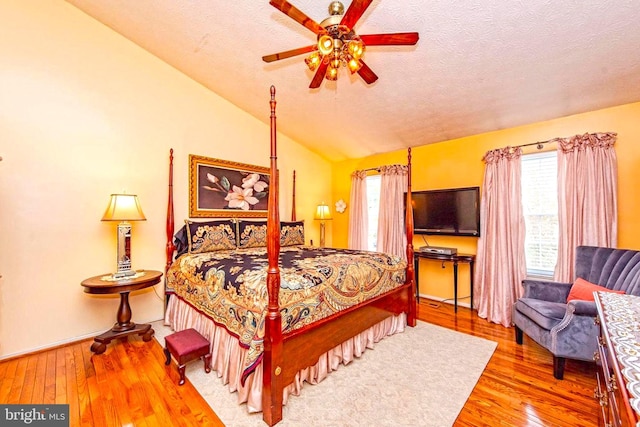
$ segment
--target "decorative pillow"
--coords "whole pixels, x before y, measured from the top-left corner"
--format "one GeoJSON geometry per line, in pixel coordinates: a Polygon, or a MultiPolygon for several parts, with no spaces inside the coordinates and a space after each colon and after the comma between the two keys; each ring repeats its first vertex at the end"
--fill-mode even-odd
{"type": "Polygon", "coordinates": [[[569,294],[567,298],[567,302],[573,300],[577,300],[594,301],[594,297],[593,292],[599,291],[616,293],[620,294],[624,294],[626,292],[619,290],[614,290],[591,283],[581,278],[577,278],[570,290],[569,294]]]}
{"type": "Polygon", "coordinates": [[[187,230],[188,244],[188,253],[201,253],[222,250],[237,249],[236,236],[236,227],[235,220],[231,219],[229,220],[219,220],[203,222],[193,222],[189,220],[185,220],[187,230]]]}
{"type": "Polygon", "coordinates": [[[266,247],[267,243],[267,221],[262,220],[260,221],[250,221],[243,220],[239,221],[238,230],[239,241],[238,248],[266,247]]]}
{"type": "Polygon", "coordinates": [[[283,246],[304,245],[304,221],[288,222],[284,222],[284,220],[281,224],[280,237],[280,245],[283,246]]]}

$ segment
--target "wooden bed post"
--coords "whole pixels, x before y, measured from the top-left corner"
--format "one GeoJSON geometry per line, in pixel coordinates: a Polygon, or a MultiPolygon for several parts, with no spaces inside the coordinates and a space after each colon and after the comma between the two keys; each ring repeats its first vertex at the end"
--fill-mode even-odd
{"type": "Polygon", "coordinates": [[[168,303],[168,298],[166,292],[166,283],[167,273],[172,263],[175,246],[173,242],[174,226],[174,216],[173,193],[173,150],[171,147],[170,151],[168,194],[168,200],[166,222],[166,235],[167,239],[166,248],[166,259],[164,279],[165,283],[165,311],[168,303]]]}
{"type": "Polygon", "coordinates": [[[282,324],[279,306],[280,274],[279,268],[280,234],[279,207],[278,201],[279,181],[277,166],[276,113],[275,87],[271,86],[270,90],[271,96],[270,104],[271,110],[270,123],[271,127],[270,156],[270,168],[271,184],[268,203],[267,238],[268,271],[267,276],[268,305],[265,323],[264,351],[263,360],[263,390],[262,395],[263,419],[270,427],[282,419],[283,388],[282,375],[282,354],[283,350],[282,333],[282,324]]]}
{"type": "Polygon", "coordinates": [[[292,200],[292,204],[291,221],[296,221],[296,198],[295,200],[296,194],[296,172],[294,169],[293,174],[293,183],[292,187],[293,189],[292,200]]]}
{"type": "Polygon", "coordinates": [[[407,245],[406,252],[407,258],[406,283],[409,284],[410,291],[408,301],[407,324],[412,327],[416,326],[416,291],[414,263],[413,232],[414,228],[413,211],[412,207],[411,162],[411,148],[408,148],[407,173],[406,220],[405,218],[407,245]]]}

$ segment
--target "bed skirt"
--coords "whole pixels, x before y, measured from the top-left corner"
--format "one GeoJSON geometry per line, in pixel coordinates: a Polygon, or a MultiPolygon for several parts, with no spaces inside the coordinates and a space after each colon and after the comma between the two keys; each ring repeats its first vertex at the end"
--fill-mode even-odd
{"type": "MultiPolygon", "coordinates": [[[[262,412],[262,380],[263,374],[261,361],[242,386],[241,379],[247,350],[240,346],[237,338],[232,335],[223,327],[217,326],[210,318],[174,295],[170,298],[165,317],[165,324],[177,331],[194,328],[211,342],[212,359],[211,367],[228,387],[231,392],[237,392],[239,404],[246,403],[248,412],[262,412]]],[[[341,364],[347,365],[355,358],[361,356],[367,348],[373,348],[374,344],[385,337],[404,331],[406,324],[406,313],[391,317],[382,321],[320,356],[316,364],[297,372],[293,383],[283,389],[283,404],[287,402],[289,395],[299,396],[305,381],[311,384],[317,384],[323,380],[341,364]]]]}

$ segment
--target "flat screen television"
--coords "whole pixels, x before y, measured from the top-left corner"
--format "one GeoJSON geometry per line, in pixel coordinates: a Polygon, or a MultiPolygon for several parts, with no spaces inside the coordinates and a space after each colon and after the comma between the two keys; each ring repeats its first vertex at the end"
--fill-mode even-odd
{"type": "Polygon", "coordinates": [[[479,187],[460,188],[412,192],[413,213],[414,221],[414,233],[418,234],[435,235],[466,236],[480,237],[480,226],[479,187]]]}

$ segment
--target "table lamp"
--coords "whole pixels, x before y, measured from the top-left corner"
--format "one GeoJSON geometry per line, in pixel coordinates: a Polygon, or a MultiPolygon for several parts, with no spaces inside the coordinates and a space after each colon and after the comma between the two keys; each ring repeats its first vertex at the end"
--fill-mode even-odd
{"type": "Polygon", "coordinates": [[[102,221],[120,221],[117,230],[117,271],[112,275],[114,279],[121,279],[135,275],[135,271],[131,267],[130,241],[131,235],[131,224],[127,221],[142,221],[146,220],[138,201],[137,195],[123,194],[112,194],[109,204],[102,218],[102,221]]]}
{"type": "Polygon", "coordinates": [[[325,247],[325,220],[332,220],[330,212],[329,207],[323,202],[318,205],[315,214],[314,219],[320,221],[320,247],[325,247]]]}

